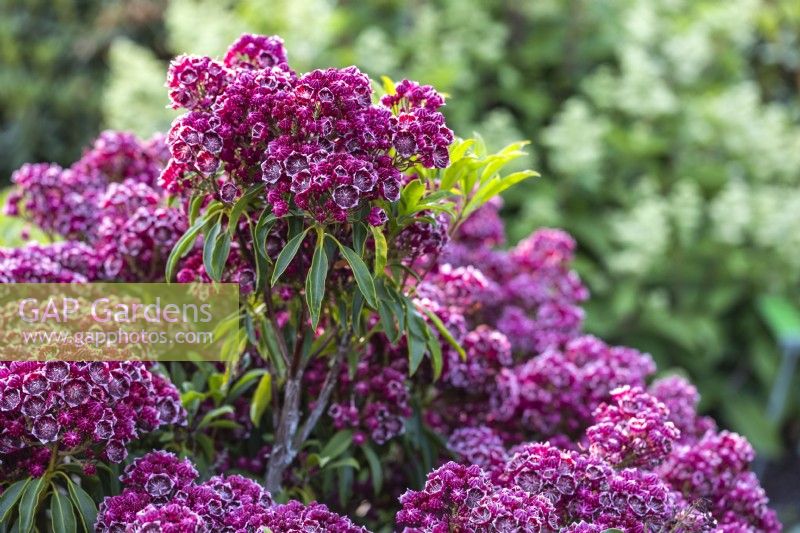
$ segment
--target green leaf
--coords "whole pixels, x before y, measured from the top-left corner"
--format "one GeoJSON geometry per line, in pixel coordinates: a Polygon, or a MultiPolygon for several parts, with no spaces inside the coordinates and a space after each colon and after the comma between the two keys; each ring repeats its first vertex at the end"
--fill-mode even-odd
{"type": "Polygon", "coordinates": [[[252,399],[250,407],[250,418],[253,424],[257,427],[259,426],[261,417],[266,410],[270,403],[272,398],[272,378],[269,373],[265,373],[261,378],[257,386],[252,399]]]}
{"type": "Polygon", "coordinates": [[[462,360],[466,360],[466,354],[463,348],[453,336],[452,334],[438,316],[434,312],[424,307],[423,310],[428,317],[442,336],[458,353],[462,360]]]}
{"type": "Polygon", "coordinates": [[[257,348],[262,358],[271,361],[277,377],[280,378],[283,374],[285,370],[285,365],[281,356],[281,348],[278,342],[278,336],[280,332],[276,330],[272,322],[265,317],[261,312],[255,316],[258,321],[261,334],[257,348]]]}
{"type": "Polygon", "coordinates": [[[311,266],[306,281],[306,298],[310,313],[312,328],[316,329],[318,324],[325,293],[325,284],[328,268],[328,260],[324,245],[324,234],[321,229],[319,231],[311,266]]]}
{"type": "Polygon", "coordinates": [[[378,310],[384,332],[389,339],[391,344],[395,344],[400,338],[401,332],[395,321],[395,316],[393,312],[392,306],[383,300],[378,300],[378,310]]]}
{"type": "Polygon", "coordinates": [[[386,266],[388,254],[388,248],[386,239],[380,227],[371,226],[371,230],[375,245],[375,255],[374,274],[376,278],[384,275],[384,271],[386,266]]]}
{"type": "Polygon", "coordinates": [[[208,272],[212,280],[219,282],[221,279],[229,255],[231,242],[231,234],[227,232],[222,232],[217,236],[211,256],[211,264],[212,270],[208,272]]]}
{"type": "Polygon", "coordinates": [[[227,398],[228,401],[234,400],[241,396],[252,383],[257,379],[267,373],[266,369],[261,368],[257,369],[253,369],[248,371],[240,378],[236,382],[231,388],[227,398]]]}
{"type": "Polygon", "coordinates": [[[232,420],[221,419],[211,422],[207,427],[210,429],[217,428],[235,430],[240,429],[244,426],[232,420]]]}
{"type": "Polygon", "coordinates": [[[255,250],[256,268],[257,281],[256,290],[259,293],[263,290],[269,265],[271,261],[267,254],[266,245],[266,238],[277,219],[268,209],[264,209],[261,214],[252,232],[252,236],[255,250]]]}
{"type": "Polygon", "coordinates": [[[408,337],[409,375],[413,376],[416,372],[423,359],[426,349],[427,341],[412,334],[408,336],[408,337]]]}
{"type": "Polygon", "coordinates": [[[190,207],[188,215],[189,225],[192,226],[197,219],[204,200],[206,196],[203,192],[193,197],[190,203],[190,207]]]}
{"type": "Polygon", "coordinates": [[[469,148],[475,143],[475,139],[466,139],[464,140],[459,140],[453,143],[450,148],[450,161],[451,165],[460,161],[464,156],[469,148]]]}
{"type": "Polygon", "coordinates": [[[623,533],[623,531],[617,528],[610,528],[605,530],[601,533],[623,533]]]}
{"type": "Polygon", "coordinates": [[[195,401],[199,400],[200,401],[207,399],[207,394],[202,393],[196,390],[190,390],[181,394],[181,402],[184,407],[187,408],[195,401]]]}
{"type": "MultiPolygon", "coordinates": [[[[359,337],[362,332],[361,318],[361,314],[363,310],[364,303],[364,299],[360,291],[353,296],[351,315],[351,322],[356,333],[359,337]]],[[[377,303],[380,305],[380,302],[377,303]]]]}
{"type": "Polygon", "coordinates": [[[214,272],[213,259],[215,247],[217,242],[217,238],[221,231],[221,216],[218,216],[215,222],[210,222],[210,225],[204,235],[203,258],[203,263],[207,274],[214,279],[213,272],[214,272]]]}
{"type": "Polygon", "coordinates": [[[18,529],[20,533],[28,533],[32,530],[37,513],[39,501],[42,494],[48,485],[44,476],[34,480],[28,484],[21,498],[18,508],[19,517],[18,522],[18,529]]]}
{"type": "Polygon", "coordinates": [[[357,460],[352,457],[347,457],[338,460],[331,463],[327,463],[322,467],[327,470],[333,470],[346,467],[353,468],[360,471],[360,465],[357,460]]]}
{"type": "Polygon", "coordinates": [[[54,533],[77,533],[77,524],[73,509],[68,497],[64,494],[53,484],[53,493],[51,497],[51,518],[54,533]]]}
{"type": "Polygon", "coordinates": [[[196,221],[176,243],[171,252],[166,262],[165,277],[167,282],[171,282],[174,276],[174,272],[178,262],[187,253],[194,243],[198,235],[205,224],[205,220],[201,220],[196,221]]]}
{"type": "Polygon", "coordinates": [[[464,217],[468,216],[491,199],[513,186],[532,176],[539,176],[539,174],[531,170],[516,172],[502,178],[498,177],[493,178],[482,185],[464,209],[464,217]]]}
{"type": "Polygon", "coordinates": [[[433,371],[433,376],[434,380],[438,380],[442,373],[443,365],[442,349],[437,340],[432,334],[427,340],[428,353],[430,354],[433,371]]]}
{"type": "Polygon", "coordinates": [[[263,191],[265,185],[261,183],[252,187],[238,199],[231,210],[229,217],[228,227],[230,235],[234,235],[238,226],[238,221],[242,214],[252,201],[255,198],[263,191]]]}
{"type": "Polygon", "coordinates": [[[387,95],[392,95],[396,94],[396,89],[395,84],[389,77],[385,76],[381,76],[381,80],[383,89],[387,95]]]}
{"type": "Polygon", "coordinates": [[[400,214],[403,215],[412,212],[416,206],[417,206],[425,191],[425,185],[418,179],[414,179],[405,186],[401,194],[400,205],[400,214]]]}
{"type": "Polygon", "coordinates": [[[224,405],[213,409],[204,415],[197,427],[197,432],[205,428],[213,421],[217,418],[226,414],[230,414],[234,412],[232,405],[224,405]]]}
{"type": "Polygon", "coordinates": [[[383,480],[383,473],[380,460],[374,450],[367,444],[362,445],[362,450],[368,463],[370,470],[370,476],[372,483],[374,495],[379,494],[382,488],[383,480]]]}
{"type": "Polygon", "coordinates": [[[274,286],[296,255],[306,235],[310,229],[309,227],[291,239],[289,241],[277,257],[271,280],[271,285],[274,286]]]}
{"type": "MultiPolygon", "coordinates": [[[[460,183],[462,178],[470,171],[469,160],[467,159],[463,159],[452,163],[448,168],[444,170],[442,179],[440,185],[441,190],[449,191],[458,183],[460,183]]],[[[462,190],[458,193],[462,195],[466,192],[462,190]]]]}
{"type": "Polygon", "coordinates": [[[323,466],[343,453],[352,445],[352,430],[340,430],[329,440],[320,452],[320,464],[323,466]]]}
{"type": "Polygon", "coordinates": [[[426,337],[427,326],[424,321],[416,310],[413,304],[409,303],[406,305],[407,323],[407,337],[409,361],[409,375],[413,375],[417,370],[424,356],[427,346],[427,335],[426,337]]]}
{"type": "Polygon", "coordinates": [[[342,254],[350,266],[360,291],[363,295],[370,307],[377,308],[377,295],[374,281],[367,266],[355,251],[336,240],[342,254]]]}
{"type": "Polygon", "coordinates": [[[75,507],[78,511],[78,517],[84,528],[87,533],[93,531],[97,516],[97,507],[94,501],[84,489],[73,482],[69,482],[67,486],[71,499],[75,507]]]}
{"type": "Polygon", "coordinates": [[[18,481],[6,488],[0,497],[0,524],[5,524],[9,520],[12,510],[15,506],[31,480],[31,477],[18,481]]]}
{"type": "Polygon", "coordinates": [[[352,233],[353,231],[353,248],[360,257],[364,255],[365,244],[367,235],[367,229],[365,224],[360,222],[353,223],[352,233]]]}

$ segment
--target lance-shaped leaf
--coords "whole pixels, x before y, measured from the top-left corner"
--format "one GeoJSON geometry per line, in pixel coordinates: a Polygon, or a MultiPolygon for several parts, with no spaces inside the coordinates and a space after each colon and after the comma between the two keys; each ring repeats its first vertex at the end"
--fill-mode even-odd
{"type": "Polygon", "coordinates": [[[308,305],[313,329],[316,328],[319,322],[322,304],[325,294],[325,285],[328,269],[328,259],[324,244],[324,233],[319,229],[317,241],[312,259],[312,263],[306,281],[306,300],[308,305]]]}
{"type": "Polygon", "coordinates": [[[344,245],[333,237],[331,237],[337,244],[343,256],[350,266],[360,291],[371,308],[377,308],[377,295],[374,280],[367,266],[358,254],[352,249],[344,245]]]}
{"type": "Polygon", "coordinates": [[[310,229],[310,226],[289,240],[284,248],[279,254],[276,260],[271,281],[271,285],[274,286],[296,255],[306,235],[310,229]]]}

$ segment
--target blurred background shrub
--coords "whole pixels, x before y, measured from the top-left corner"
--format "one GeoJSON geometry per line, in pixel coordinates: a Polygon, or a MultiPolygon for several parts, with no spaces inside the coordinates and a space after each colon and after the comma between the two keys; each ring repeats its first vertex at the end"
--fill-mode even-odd
{"type": "Polygon", "coordinates": [[[587,328],[613,341],[650,351],[663,369],[681,366],[692,376],[703,394],[704,408],[718,416],[723,424],[747,435],[763,454],[776,456],[800,440],[800,387],[793,386],[779,424],[763,416],[780,360],[780,349],[757,310],[760,297],[775,293],[797,303],[800,289],[800,4],[794,0],[547,0],[336,1],[332,0],[195,0],[108,2],[3,2],[11,10],[0,22],[3,68],[0,77],[2,177],[25,160],[70,161],[101,126],[132,130],[144,136],[166,128],[172,119],[163,85],[166,62],[176,53],[218,54],[241,32],[277,33],[286,39],[293,66],[301,71],[325,64],[358,65],[372,76],[411,77],[448,93],[448,123],[461,134],[480,132],[492,148],[521,137],[533,140],[531,159],[521,164],[538,168],[545,177],[506,198],[505,212],[514,241],[541,225],[562,226],[580,241],[579,270],[592,289],[587,328]]]}

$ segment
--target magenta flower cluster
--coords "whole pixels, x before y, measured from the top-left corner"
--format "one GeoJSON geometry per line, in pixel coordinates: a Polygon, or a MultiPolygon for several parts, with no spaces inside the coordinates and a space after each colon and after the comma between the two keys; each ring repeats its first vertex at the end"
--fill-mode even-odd
{"type": "Polygon", "coordinates": [[[98,278],[98,271],[101,266],[95,250],[87,244],[76,241],[63,241],[45,245],[37,243],[29,243],[23,248],[0,248],[0,283],[62,283],[85,282],[98,278]]]}
{"type": "Polygon", "coordinates": [[[203,483],[197,483],[199,474],[190,461],[162,451],[154,451],[133,461],[119,478],[125,488],[120,495],[108,497],[101,503],[95,529],[100,532],[133,531],[160,531],[166,533],[194,533],[200,531],[330,531],[336,533],[365,533],[365,529],[354,525],[350,520],[331,512],[323,505],[315,503],[306,506],[294,501],[281,505],[275,505],[270,494],[254,481],[238,475],[216,476],[203,483]]]}
{"type": "Polygon", "coordinates": [[[710,431],[696,442],[679,446],[658,469],[662,476],[687,499],[700,499],[708,504],[712,513],[719,521],[721,530],[726,532],[745,531],[780,531],[780,525],[773,511],[769,509],[767,498],[754,473],[748,469],[755,456],[753,448],[743,437],[727,431],[717,432],[710,431]]]}
{"type": "MultiPolygon", "coordinates": [[[[363,444],[369,439],[378,444],[383,444],[404,432],[406,419],[412,415],[410,403],[411,394],[407,383],[405,368],[397,368],[383,365],[374,355],[362,358],[358,363],[352,376],[348,367],[341,371],[336,393],[327,412],[335,429],[355,429],[354,440],[355,444],[363,444]]],[[[325,376],[324,367],[319,366],[309,370],[307,381],[318,382],[325,376]]]]}
{"type": "Polygon", "coordinates": [[[482,469],[475,465],[466,466],[451,462],[428,474],[424,488],[419,491],[409,490],[400,497],[402,507],[395,520],[404,533],[467,531],[478,533],[501,531],[537,532],[557,527],[553,505],[547,498],[537,495],[532,495],[516,487],[510,488],[496,486],[482,469]]]}
{"type": "MultiPolygon", "coordinates": [[[[586,431],[585,445],[574,447],[569,443],[530,443],[518,445],[506,451],[498,434],[488,427],[462,428],[451,434],[448,446],[460,458],[459,478],[480,479],[482,491],[513,489],[542,498],[551,504],[555,530],[599,532],[611,527],[639,533],[651,529],[670,531],[754,531],[779,532],[781,528],[756,477],[748,468],[755,455],[752,448],[740,435],[708,429],[703,437],[690,443],[674,445],[679,435],[664,404],[639,389],[623,387],[611,393],[611,403],[601,405],[595,412],[595,424],[586,431]]],[[[447,511],[455,505],[466,505],[459,515],[467,516],[476,500],[467,498],[450,504],[451,492],[462,494],[469,487],[455,487],[438,481],[429,483],[422,492],[411,491],[401,498],[403,508],[397,519],[399,525],[415,525],[426,531],[448,531],[450,516],[447,511]]],[[[429,475],[429,480],[449,480],[455,468],[451,462],[429,475]]]]}
{"type": "Polygon", "coordinates": [[[668,418],[680,432],[680,443],[693,443],[710,431],[716,430],[716,424],[710,417],[698,415],[697,408],[700,396],[696,388],[684,378],[676,375],[672,375],[655,380],[648,389],[648,393],[656,398],[666,406],[669,412],[668,418]]]}
{"type": "MultiPolygon", "coordinates": [[[[434,261],[449,241],[449,219],[445,216],[423,211],[414,222],[404,228],[399,234],[396,240],[395,245],[403,258],[404,264],[422,266],[417,263],[427,260],[434,261]]],[[[382,225],[382,219],[368,220],[371,225],[382,225]]]]}
{"type": "Polygon", "coordinates": [[[494,419],[512,424],[517,422],[544,438],[560,434],[574,435],[581,432],[593,419],[593,411],[615,387],[627,385],[644,386],[646,377],[656,369],[650,357],[630,348],[609,346],[593,336],[580,336],[569,341],[563,350],[549,350],[514,367],[505,369],[497,378],[496,387],[491,398],[494,419]]]}
{"type": "MultiPolygon", "coordinates": [[[[277,217],[287,213],[290,208],[301,208],[319,221],[343,221],[361,207],[375,201],[396,201],[399,197],[404,170],[417,163],[427,167],[444,168],[448,163],[448,147],[454,138],[439,110],[445,101],[430,87],[403,80],[395,93],[380,104],[373,104],[371,80],[356,68],[318,70],[300,75],[289,68],[281,39],[246,34],[231,45],[223,64],[206,57],[180,56],[170,66],[167,83],[173,106],[188,111],[173,124],[167,139],[172,157],[160,178],[165,188],[173,193],[206,183],[229,201],[250,184],[264,182],[267,200],[277,217]],[[216,177],[221,169],[227,174],[222,183],[216,177]]],[[[368,214],[370,223],[383,223],[379,205],[368,214]]]]}
{"type": "Polygon", "coordinates": [[[653,468],[662,462],[680,436],[680,432],[668,418],[669,412],[666,406],[654,397],[645,393],[639,388],[632,388],[627,385],[611,391],[611,402],[601,404],[594,413],[595,422],[586,432],[590,453],[615,465],[635,466],[653,468]]]}
{"type": "Polygon", "coordinates": [[[0,362],[0,479],[15,479],[14,472],[21,471],[25,475],[40,476],[45,472],[49,460],[67,455],[84,460],[86,472],[94,472],[94,460],[106,460],[117,464],[126,458],[128,442],[167,424],[180,424],[186,419],[177,390],[164,378],[151,372],[146,364],[130,362],[96,362],[88,363],[57,361],[42,362],[0,362]]]}
{"type": "MultiPolygon", "coordinates": [[[[45,232],[72,240],[70,245],[58,245],[51,251],[43,246],[20,252],[8,266],[14,275],[6,275],[9,281],[44,281],[55,282],[107,280],[144,281],[160,279],[166,259],[175,243],[186,229],[186,220],[180,209],[164,207],[164,192],[155,184],[168,155],[162,135],[143,143],[130,133],[107,131],[101,134],[79,160],[67,169],[51,164],[24,165],[11,177],[16,186],[9,197],[5,212],[14,216],[21,216],[34,223],[45,232]],[[82,268],[69,268],[76,264],[68,259],[60,261],[66,247],[74,255],[83,255],[82,268]],[[62,268],[48,263],[36,263],[38,259],[57,255],[62,268]]],[[[2,251],[0,257],[3,261],[10,252],[2,251]]]]}
{"type": "Polygon", "coordinates": [[[554,229],[540,229],[508,251],[493,248],[505,240],[501,225],[498,221],[499,202],[488,203],[471,216],[459,229],[454,242],[444,250],[442,262],[458,266],[479,265],[484,275],[492,281],[494,289],[484,301],[483,313],[476,318],[497,328],[509,338],[515,351],[523,354],[540,353],[549,348],[557,348],[579,333],[584,316],[579,303],[588,298],[588,291],[571,267],[576,243],[566,232],[554,229]]]}
{"type": "Polygon", "coordinates": [[[451,434],[447,442],[448,449],[455,454],[461,462],[479,466],[491,473],[495,473],[498,469],[502,469],[508,459],[508,454],[504,442],[495,431],[485,425],[476,427],[465,427],[457,429],[451,434]]]}
{"type": "Polygon", "coordinates": [[[713,420],[697,415],[698,391],[684,379],[673,375],[646,385],[656,366],[650,356],[630,348],[611,346],[591,335],[580,335],[580,303],[588,293],[570,267],[575,241],[559,230],[539,230],[506,253],[492,248],[505,240],[496,223],[497,204],[482,208],[459,229],[442,253],[443,258],[417,290],[416,304],[442,318],[467,352],[466,360],[447,355],[441,381],[437,382],[424,415],[427,422],[448,436],[447,447],[462,464],[456,475],[451,463],[432,473],[424,490],[405,493],[396,523],[410,531],[484,531],[455,521],[471,515],[476,499],[457,499],[469,490],[465,480],[479,479],[483,491],[517,490],[543,499],[552,505],[553,530],[599,533],[610,527],[632,532],[653,530],[698,531],[781,531],[754,474],[748,468],[753,449],[732,444],[746,440],[717,432],[713,420]],[[554,321],[542,320],[546,308],[571,310],[554,321]],[[526,327],[510,327],[510,317],[526,327]]]}

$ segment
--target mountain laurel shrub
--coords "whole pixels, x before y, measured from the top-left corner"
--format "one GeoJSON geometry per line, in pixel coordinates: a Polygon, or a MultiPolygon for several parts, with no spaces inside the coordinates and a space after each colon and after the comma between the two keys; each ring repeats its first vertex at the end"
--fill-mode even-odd
{"type": "Polygon", "coordinates": [[[508,169],[525,155],[521,141],[493,153],[481,139],[455,138],[441,111],[446,99],[432,87],[409,81],[375,83],[355,67],[297,72],[291,68],[280,38],[243,34],[221,58],[180,55],[168,66],[167,91],[172,107],[181,110],[166,135],[143,141],[128,133],[106,132],[69,168],[46,164],[26,165],[16,172],[7,212],[38,226],[58,241],[0,250],[0,270],[6,282],[160,281],[238,283],[241,308],[223,327],[240,331],[241,343],[226,343],[224,364],[0,362],[0,528],[15,531],[193,531],[474,532],[505,531],[633,532],[652,531],[781,531],[781,527],[750,467],[755,452],[746,439],[697,414],[698,390],[677,375],[652,381],[656,366],[650,355],[585,334],[582,327],[588,290],[572,267],[577,243],[562,229],[539,229],[508,250],[497,195],[536,174],[508,169]]]}
{"type": "MultiPolygon", "coordinates": [[[[546,179],[506,195],[504,211],[512,244],[525,237],[533,226],[550,225],[566,228],[579,242],[576,265],[594,295],[587,305],[587,330],[616,342],[634,344],[650,351],[662,367],[684,367],[703,393],[703,405],[730,426],[747,435],[762,453],[777,454],[784,443],[796,442],[797,397],[795,391],[782,414],[783,424],[767,424],[763,415],[778,370],[779,350],[757,309],[759,300],[768,293],[797,298],[798,155],[797,44],[800,15],[795,2],[754,0],[717,1],[649,0],[508,3],[482,0],[448,0],[421,5],[398,2],[275,1],[267,14],[256,1],[239,0],[227,6],[203,0],[173,0],[165,11],[168,45],[174,50],[210,54],[244,30],[282,33],[292,48],[294,61],[303,68],[356,63],[372,76],[389,71],[429,83],[453,96],[444,112],[452,128],[463,132],[480,131],[493,151],[519,138],[535,139],[529,154],[513,163],[515,171],[536,165],[546,179]],[[204,40],[195,39],[196,27],[204,27],[204,40]],[[312,35],[306,30],[309,18],[315,20],[312,35]]],[[[111,127],[137,130],[147,137],[171,121],[161,86],[162,68],[147,47],[112,44],[111,83],[104,104],[111,127]]]]}

